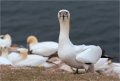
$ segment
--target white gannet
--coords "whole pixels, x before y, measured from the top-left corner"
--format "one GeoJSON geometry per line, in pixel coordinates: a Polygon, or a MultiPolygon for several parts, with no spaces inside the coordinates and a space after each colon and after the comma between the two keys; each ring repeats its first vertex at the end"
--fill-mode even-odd
{"type": "MultiPolygon", "coordinates": [[[[49,62],[47,62],[47,61],[49,57],[44,57],[39,55],[28,55],[28,53],[27,50],[25,48],[19,48],[16,50],[21,53],[19,55],[16,55],[16,57],[13,56],[13,55],[15,55],[15,54],[11,55],[11,58],[12,56],[14,57],[12,58],[14,60],[13,63],[15,66],[38,66],[41,65],[45,67],[51,67],[55,65],[54,63],[49,63],[49,62]],[[14,58],[16,58],[14,59],[14,58]]],[[[9,58],[10,58],[10,55],[9,58]]]]}
{"type": "Polygon", "coordinates": [[[0,36],[2,37],[3,36],[3,38],[4,39],[0,38],[0,44],[6,44],[9,48],[11,46],[12,40],[10,35],[9,34],[5,34],[4,36],[2,35],[0,36]]]}
{"type": "Polygon", "coordinates": [[[98,68],[107,63],[108,64],[107,60],[108,62],[108,58],[100,58],[94,65],[94,67],[97,71],[97,67],[98,68]]]}
{"type": "Polygon", "coordinates": [[[19,62],[27,58],[27,53],[26,52],[27,50],[26,49],[19,51],[20,48],[18,48],[18,49],[13,51],[12,49],[12,52],[8,55],[8,59],[13,63],[11,64],[15,65],[19,62]]]}
{"type": "Polygon", "coordinates": [[[65,63],[72,67],[77,68],[76,74],[77,73],[79,68],[84,67],[85,70],[87,71],[89,67],[89,66],[93,66],[93,73],[94,71],[94,67],[93,63],[94,65],[100,58],[102,54],[102,50],[99,46],[91,45],[73,45],[69,38],[70,21],[70,12],[68,10],[62,9],[64,10],[60,10],[58,13],[58,18],[60,25],[60,31],[59,40],[58,55],[61,60],[65,63]]]}
{"type": "Polygon", "coordinates": [[[13,65],[8,59],[8,49],[7,45],[3,44],[1,44],[0,47],[1,54],[0,59],[0,65],[12,65],[13,67],[13,65]]]}
{"type": "Polygon", "coordinates": [[[32,51],[32,53],[37,54],[44,56],[49,56],[56,53],[58,49],[58,43],[50,41],[42,42],[38,42],[37,38],[34,36],[29,36],[27,39],[27,47],[29,51],[32,51]]]}

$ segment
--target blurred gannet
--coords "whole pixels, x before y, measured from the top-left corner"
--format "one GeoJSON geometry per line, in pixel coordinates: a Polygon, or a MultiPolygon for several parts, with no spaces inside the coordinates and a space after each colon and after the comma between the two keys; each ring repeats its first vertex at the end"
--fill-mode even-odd
{"type": "Polygon", "coordinates": [[[27,54],[26,51],[28,50],[24,49],[22,51],[17,50],[19,49],[21,48],[19,48],[16,50],[12,50],[12,52],[8,55],[8,59],[14,64],[12,65],[15,65],[19,62],[27,58],[27,54]]]}
{"type": "Polygon", "coordinates": [[[103,75],[109,75],[117,77],[120,79],[120,63],[118,63],[112,62],[112,59],[106,58],[101,58],[95,65],[95,70],[99,73],[103,75]],[[110,75],[113,74],[115,75],[110,75]]]}
{"type": "Polygon", "coordinates": [[[24,48],[18,48],[17,51],[21,53],[15,56],[17,57],[14,57],[13,55],[15,54],[13,54],[10,56],[8,57],[10,58],[13,56],[12,60],[13,58],[14,61],[12,61],[15,66],[37,66],[41,65],[45,67],[51,67],[55,65],[56,64],[52,63],[47,62],[47,61],[49,57],[45,57],[38,55],[28,55],[28,53],[26,49],[24,48]],[[14,59],[14,58],[15,58],[16,59],[14,59]]]}
{"type": "Polygon", "coordinates": [[[78,72],[78,68],[79,70],[81,67],[85,67],[83,68],[87,71],[89,67],[89,66],[93,66],[93,73],[94,71],[94,65],[100,58],[102,54],[102,50],[99,46],[91,45],[73,45],[69,38],[70,21],[70,12],[68,10],[62,9],[64,10],[60,10],[58,13],[58,18],[60,25],[60,31],[59,40],[58,55],[61,60],[67,64],[72,67],[77,68],[76,74],[78,72]]]}
{"type": "Polygon", "coordinates": [[[8,49],[7,45],[3,44],[1,44],[0,47],[1,54],[0,59],[0,65],[12,65],[13,67],[13,65],[8,59],[8,49]]]}
{"type": "Polygon", "coordinates": [[[11,46],[12,40],[10,35],[9,34],[5,34],[4,36],[2,35],[0,36],[2,37],[3,36],[3,38],[4,39],[0,38],[0,44],[6,44],[9,48],[11,46]]]}
{"type": "Polygon", "coordinates": [[[42,42],[38,42],[37,38],[34,36],[29,36],[27,39],[27,47],[29,51],[32,51],[28,53],[32,53],[37,54],[44,56],[48,56],[52,55],[56,53],[58,49],[58,43],[50,41],[42,42]]]}

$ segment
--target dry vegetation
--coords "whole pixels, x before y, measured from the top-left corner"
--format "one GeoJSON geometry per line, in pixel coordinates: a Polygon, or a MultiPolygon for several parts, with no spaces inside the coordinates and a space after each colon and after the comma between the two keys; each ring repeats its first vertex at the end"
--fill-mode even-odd
{"type": "Polygon", "coordinates": [[[97,74],[87,73],[82,73],[78,74],[68,73],[64,71],[53,68],[46,69],[42,67],[41,68],[39,67],[20,67],[14,68],[10,66],[0,66],[0,81],[119,81],[119,79],[111,76],[105,76],[97,74]]]}

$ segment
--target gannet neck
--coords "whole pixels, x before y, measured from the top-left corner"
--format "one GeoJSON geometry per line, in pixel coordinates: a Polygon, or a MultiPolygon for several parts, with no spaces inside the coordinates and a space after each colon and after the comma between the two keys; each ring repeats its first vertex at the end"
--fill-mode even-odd
{"type": "Polygon", "coordinates": [[[60,30],[59,41],[59,45],[67,44],[71,45],[69,44],[72,44],[69,37],[70,25],[70,21],[68,20],[63,20],[65,21],[59,20],[60,24],[60,30]]]}
{"type": "Polygon", "coordinates": [[[8,60],[8,52],[4,53],[2,52],[1,56],[7,58],[8,60]]]}
{"type": "Polygon", "coordinates": [[[70,26],[69,21],[60,21],[60,36],[62,34],[68,37],[69,37],[69,33],[70,27],[69,29],[70,26]]]}
{"type": "Polygon", "coordinates": [[[2,52],[1,56],[8,59],[8,51],[6,50],[1,50],[1,54],[2,52]]]}
{"type": "Polygon", "coordinates": [[[23,58],[21,59],[26,59],[26,58],[28,54],[27,52],[23,52],[20,56],[23,58]]]}

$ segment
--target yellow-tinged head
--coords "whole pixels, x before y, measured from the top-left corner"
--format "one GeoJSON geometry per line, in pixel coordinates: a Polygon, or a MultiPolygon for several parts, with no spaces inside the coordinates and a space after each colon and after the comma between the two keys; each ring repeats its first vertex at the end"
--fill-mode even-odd
{"type": "Polygon", "coordinates": [[[107,61],[109,65],[110,64],[112,63],[112,59],[110,59],[107,61]]]}
{"type": "Polygon", "coordinates": [[[70,21],[70,12],[67,10],[63,9],[59,11],[58,14],[58,18],[59,22],[70,21]]]}
{"type": "Polygon", "coordinates": [[[17,50],[20,54],[22,58],[22,59],[26,59],[28,54],[26,49],[24,48],[18,48],[17,50]]]}
{"type": "Polygon", "coordinates": [[[31,43],[29,44],[34,43],[38,43],[38,41],[36,37],[34,36],[29,36],[27,39],[27,43],[31,43]]]}
{"type": "Polygon", "coordinates": [[[8,56],[8,46],[5,44],[1,44],[0,46],[1,56],[5,57],[6,59],[8,56]]]}
{"type": "Polygon", "coordinates": [[[1,44],[0,47],[1,52],[4,52],[2,51],[7,52],[8,50],[8,46],[5,44],[1,44]]]}
{"type": "Polygon", "coordinates": [[[11,38],[11,36],[9,34],[5,34],[3,38],[6,39],[11,38]]]}

